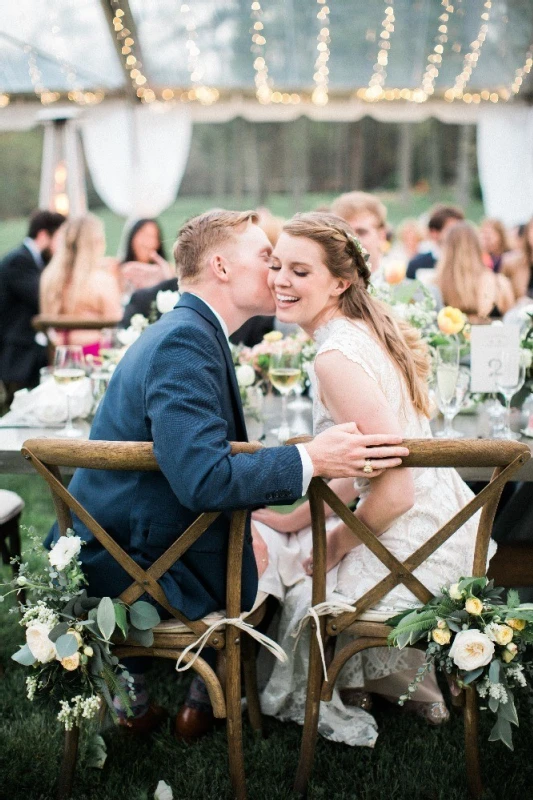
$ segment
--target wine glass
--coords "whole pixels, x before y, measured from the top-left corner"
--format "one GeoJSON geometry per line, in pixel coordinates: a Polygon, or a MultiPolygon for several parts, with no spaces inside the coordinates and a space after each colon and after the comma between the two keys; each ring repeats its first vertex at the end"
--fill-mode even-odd
{"type": "Polygon", "coordinates": [[[441,438],[461,438],[465,435],[453,427],[453,420],[460,410],[463,404],[469,388],[470,382],[470,372],[468,368],[464,367],[460,367],[458,371],[454,395],[449,402],[443,402],[441,394],[437,385],[436,397],[438,407],[444,417],[444,429],[434,435],[441,438]]]}
{"type": "Polygon", "coordinates": [[[283,443],[290,437],[290,431],[287,419],[287,396],[293,388],[299,382],[301,375],[301,356],[300,351],[292,351],[288,352],[280,349],[270,355],[269,366],[269,378],[272,384],[280,393],[282,397],[282,417],[280,426],[277,433],[279,443],[283,443]]]}
{"type": "Polygon", "coordinates": [[[53,375],[54,379],[58,385],[65,393],[67,405],[67,420],[65,428],[57,435],[68,438],[76,438],[83,435],[83,431],[73,426],[71,414],[71,397],[76,383],[86,377],[85,362],[82,346],[78,345],[61,345],[56,347],[54,362],[54,368],[53,375]]]}
{"type": "Polygon", "coordinates": [[[511,401],[513,397],[524,385],[526,373],[526,368],[524,363],[521,358],[520,350],[507,350],[501,352],[500,356],[501,368],[496,374],[496,387],[498,392],[503,395],[505,401],[506,415],[506,423],[504,428],[496,434],[495,438],[516,440],[521,436],[510,429],[511,401]]]}
{"type": "Polygon", "coordinates": [[[451,423],[457,411],[455,410],[456,402],[455,398],[459,371],[459,365],[460,351],[457,345],[451,344],[438,346],[436,350],[436,396],[438,407],[443,414],[445,419],[445,426],[440,435],[446,438],[450,432],[453,439],[453,430],[451,423]]]}
{"type": "Polygon", "coordinates": [[[288,404],[288,408],[292,411],[307,411],[310,405],[310,401],[302,396],[305,390],[305,384],[307,371],[303,365],[300,379],[294,385],[292,390],[296,397],[292,402],[288,404]]]}

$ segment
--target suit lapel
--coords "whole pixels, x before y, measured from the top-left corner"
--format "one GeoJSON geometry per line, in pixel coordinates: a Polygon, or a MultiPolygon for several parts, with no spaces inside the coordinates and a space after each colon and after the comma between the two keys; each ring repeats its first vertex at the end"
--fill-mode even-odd
{"type": "Polygon", "coordinates": [[[231,393],[233,410],[239,436],[241,441],[247,441],[247,435],[243,409],[233,361],[227,338],[217,318],[203,301],[198,297],[189,293],[184,293],[178,302],[178,306],[186,306],[193,309],[212,325],[217,338],[225,358],[231,393]]]}

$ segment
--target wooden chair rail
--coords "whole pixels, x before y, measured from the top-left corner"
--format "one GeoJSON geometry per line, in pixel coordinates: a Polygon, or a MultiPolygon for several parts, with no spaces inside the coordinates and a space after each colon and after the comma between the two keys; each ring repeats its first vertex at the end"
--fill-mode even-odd
{"type": "Polygon", "coordinates": [[[51,328],[59,330],[100,330],[106,328],[116,328],[120,320],[114,319],[82,319],[69,315],[59,315],[52,317],[48,317],[44,315],[37,315],[32,318],[31,323],[34,330],[45,333],[51,328]]]}

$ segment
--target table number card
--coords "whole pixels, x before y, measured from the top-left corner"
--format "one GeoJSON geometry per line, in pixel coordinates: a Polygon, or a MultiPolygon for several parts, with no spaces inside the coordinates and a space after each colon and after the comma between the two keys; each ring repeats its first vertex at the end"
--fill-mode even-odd
{"type": "MultiPolygon", "coordinates": [[[[518,368],[518,355],[520,343],[518,326],[510,325],[474,325],[471,329],[471,392],[489,393],[497,391],[497,380],[502,381],[504,368],[513,373],[518,368]],[[502,351],[516,352],[517,359],[510,359],[504,365],[502,361],[502,351]]],[[[509,375],[508,383],[512,384],[516,379],[516,375],[509,375]]]]}

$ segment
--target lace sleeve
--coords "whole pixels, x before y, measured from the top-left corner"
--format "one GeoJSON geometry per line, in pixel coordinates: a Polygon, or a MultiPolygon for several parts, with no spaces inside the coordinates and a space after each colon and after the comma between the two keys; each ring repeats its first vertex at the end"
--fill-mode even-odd
{"type": "Polygon", "coordinates": [[[339,351],[350,361],[360,366],[370,378],[380,383],[379,365],[385,360],[379,347],[368,334],[356,327],[351,322],[346,322],[346,325],[340,326],[330,334],[317,351],[317,358],[323,353],[331,351],[339,351]]]}

